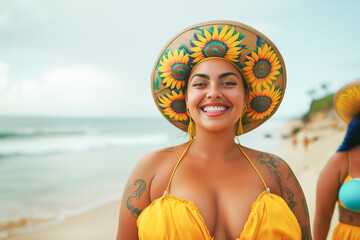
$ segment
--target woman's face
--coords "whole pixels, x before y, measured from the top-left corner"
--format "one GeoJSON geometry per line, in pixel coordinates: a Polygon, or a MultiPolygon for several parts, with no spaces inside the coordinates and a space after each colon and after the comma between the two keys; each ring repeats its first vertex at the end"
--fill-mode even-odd
{"type": "Polygon", "coordinates": [[[233,65],[225,60],[219,59],[210,59],[198,64],[192,71],[188,81],[187,91],[185,99],[188,108],[197,128],[204,128],[211,131],[221,131],[227,128],[231,128],[235,131],[235,125],[241,115],[246,104],[246,99],[242,77],[238,69],[233,65]]]}

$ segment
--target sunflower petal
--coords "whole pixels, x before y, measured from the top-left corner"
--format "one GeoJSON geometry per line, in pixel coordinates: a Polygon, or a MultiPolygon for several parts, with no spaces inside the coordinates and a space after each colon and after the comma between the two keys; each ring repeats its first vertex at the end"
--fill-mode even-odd
{"type": "Polygon", "coordinates": [[[205,37],[199,34],[197,34],[197,37],[200,41],[205,43],[206,42],[207,42],[206,38],[203,38],[205,37]]]}
{"type": "Polygon", "coordinates": [[[219,35],[219,40],[223,40],[224,37],[228,29],[228,26],[224,26],[226,27],[223,27],[219,35]]]}
{"type": "Polygon", "coordinates": [[[204,33],[207,41],[210,41],[211,39],[211,35],[206,28],[205,30],[204,28],[204,33]]]}
{"type": "Polygon", "coordinates": [[[203,48],[206,44],[206,43],[198,41],[193,40],[192,42],[195,46],[203,48]]]}
{"type": "Polygon", "coordinates": [[[172,74],[169,70],[168,72],[164,72],[159,76],[163,78],[166,77],[170,76],[172,74]]]}
{"type": "Polygon", "coordinates": [[[231,28],[228,32],[224,37],[223,40],[226,41],[233,35],[234,29],[235,28],[231,28]]]}
{"type": "Polygon", "coordinates": [[[219,36],[218,37],[219,32],[218,34],[218,28],[215,26],[213,26],[214,30],[213,35],[213,39],[218,40],[219,36]]]}

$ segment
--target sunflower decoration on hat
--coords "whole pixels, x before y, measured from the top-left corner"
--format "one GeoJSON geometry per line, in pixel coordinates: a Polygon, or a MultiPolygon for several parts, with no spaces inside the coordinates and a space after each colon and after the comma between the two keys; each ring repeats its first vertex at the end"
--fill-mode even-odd
{"type": "Polygon", "coordinates": [[[339,90],[337,92],[334,97],[334,105],[337,112],[339,116],[342,120],[348,124],[353,120],[358,113],[360,113],[360,80],[359,80],[352,82],[344,86],[339,90]]]}
{"type": "Polygon", "coordinates": [[[178,34],[166,44],[159,56],[154,67],[151,78],[154,101],[165,118],[178,128],[186,132],[188,128],[190,117],[187,113],[184,95],[187,87],[187,80],[193,67],[197,64],[209,58],[222,58],[234,64],[241,72],[249,88],[249,98],[246,111],[241,119],[244,133],[248,132],[259,126],[272,116],[278,108],[284,96],[286,85],[286,75],[284,62],[279,52],[273,43],[266,37],[256,30],[246,25],[237,22],[225,21],[213,21],[198,24],[184,30],[178,34]]]}

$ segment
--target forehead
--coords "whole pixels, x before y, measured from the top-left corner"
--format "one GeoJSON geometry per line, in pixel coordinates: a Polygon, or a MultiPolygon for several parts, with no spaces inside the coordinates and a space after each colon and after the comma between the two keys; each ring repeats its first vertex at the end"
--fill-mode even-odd
{"type": "Polygon", "coordinates": [[[235,73],[239,78],[241,78],[241,74],[239,70],[231,63],[223,59],[206,59],[195,66],[192,71],[190,75],[190,78],[194,75],[199,73],[209,75],[218,75],[229,72],[235,73]]]}

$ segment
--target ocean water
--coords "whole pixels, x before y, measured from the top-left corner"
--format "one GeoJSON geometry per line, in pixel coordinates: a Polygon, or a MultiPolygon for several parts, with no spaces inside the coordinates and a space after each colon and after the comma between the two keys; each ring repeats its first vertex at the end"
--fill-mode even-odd
{"type": "MultiPolygon", "coordinates": [[[[0,117],[0,226],[12,222],[17,222],[23,219],[36,219],[47,220],[42,224],[35,227],[30,226],[13,230],[0,232],[0,240],[11,234],[42,228],[59,223],[68,217],[80,214],[107,203],[121,198],[121,194],[127,178],[138,159],[148,151],[182,143],[188,140],[187,134],[175,128],[164,119],[91,119],[57,118],[0,117]]],[[[282,125],[284,121],[274,120],[261,126],[257,129],[240,137],[240,142],[246,146],[265,151],[269,151],[279,143],[280,137],[277,131],[282,125]]]]}

